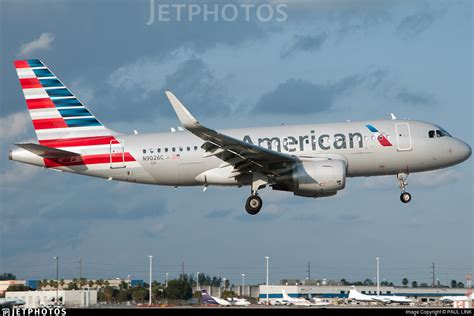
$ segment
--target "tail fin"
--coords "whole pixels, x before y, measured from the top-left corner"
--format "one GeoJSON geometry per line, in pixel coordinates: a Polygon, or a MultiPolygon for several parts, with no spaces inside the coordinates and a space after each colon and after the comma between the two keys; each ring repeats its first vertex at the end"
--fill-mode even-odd
{"type": "Polygon", "coordinates": [[[282,296],[284,300],[288,300],[292,298],[290,297],[289,296],[284,289],[283,291],[282,289],[282,296]]]}
{"type": "Polygon", "coordinates": [[[29,60],[18,60],[14,62],[16,69],[33,124],[38,139],[42,145],[54,147],[61,147],[66,143],[71,142],[72,146],[76,146],[84,141],[88,144],[93,139],[97,143],[109,144],[112,137],[112,132],[103,126],[97,119],[53,73],[45,66],[43,62],[37,59],[29,60]]]}

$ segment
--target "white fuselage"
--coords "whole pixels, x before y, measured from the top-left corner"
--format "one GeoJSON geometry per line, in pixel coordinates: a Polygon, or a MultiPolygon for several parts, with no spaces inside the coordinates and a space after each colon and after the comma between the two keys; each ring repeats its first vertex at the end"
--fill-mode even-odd
{"type": "MultiPolygon", "coordinates": [[[[418,172],[439,169],[457,164],[469,158],[472,149],[461,140],[449,136],[429,138],[429,132],[441,129],[433,124],[417,121],[391,120],[334,123],[328,124],[265,127],[257,128],[222,130],[218,132],[256,145],[294,156],[302,161],[307,160],[329,158],[346,161],[348,177],[370,176],[418,172]],[[376,133],[370,130],[367,125],[375,126],[391,145],[383,146],[376,133]]],[[[201,147],[203,140],[186,131],[167,133],[127,135],[115,134],[120,144],[97,146],[92,149],[88,147],[63,148],[63,149],[89,155],[100,154],[120,156],[122,159],[91,164],[70,165],[46,167],[63,171],[123,181],[160,185],[181,186],[206,185],[245,185],[231,176],[233,166],[224,166],[223,161],[213,156],[205,157],[205,151],[201,147]],[[129,153],[131,157],[127,155],[121,153],[129,153]]],[[[10,152],[10,159],[39,166],[45,166],[44,159],[26,150],[19,148],[10,152]]]]}

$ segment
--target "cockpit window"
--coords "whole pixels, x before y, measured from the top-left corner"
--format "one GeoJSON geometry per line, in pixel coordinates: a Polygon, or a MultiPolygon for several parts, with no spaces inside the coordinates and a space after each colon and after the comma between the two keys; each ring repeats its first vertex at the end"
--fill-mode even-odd
{"type": "Polygon", "coordinates": [[[442,129],[438,129],[440,130],[431,130],[428,132],[429,138],[436,138],[447,137],[451,137],[451,135],[446,131],[442,129]]]}
{"type": "Polygon", "coordinates": [[[439,130],[441,136],[440,137],[446,136],[448,137],[452,137],[451,134],[449,134],[446,130],[442,129],[439,130]]]}

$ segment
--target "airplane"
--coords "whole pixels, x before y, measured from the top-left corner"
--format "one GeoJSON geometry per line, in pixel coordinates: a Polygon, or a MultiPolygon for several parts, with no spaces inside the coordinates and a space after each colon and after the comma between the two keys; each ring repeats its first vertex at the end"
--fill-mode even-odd
{"type": "Polygon", "coordinates": [[[16,143],[17,148],[9,151],[9,159],[53,170],[135,183],[172,186],[203,186],[203,192],[210,186],[249,186],[251,193],[245,204],[245,210],[252,215],[258,214],[264,204],[257,191],[268,186],[275,190],[291,192],[296,196],[316,198],[333,196],[346,187],[346,178],[391,175],[395,175],[401,192],[400,199],[403,203],[411,202],[412,196],[406,190],[408,174],[444,168],[458,164],[468,159],[472,152],[471,147],[461,140],[451,136],[446,130],[435,124],[412,120],[399,120],[393,114],[391,120],[376,120],[321,124],[214,130],[201,124],[177,98],[171,91],[165,92],[183,128],[167,133],[141,134],[135,131],[130,135],[120,134],[105,127],[45,65],[40,59],[14,61],[14,63],[39,143],[16,143]]]}
{"type": "Polygon", "coordinates": [[[350,290],[348,298],[354,300],[362,302],[376,302],[386,304],[395,303],[404,304],[408,304],[413,302],[414,301],[404,296],[386,295],[367,295],[359,292],[354,288],[356,287],[352,287],[352,289],[350,290]]]}
{"type": "Polygon", "coordinates": [[[442,296],[440,299],[441,301],[449,303],[455,303],[460,301],[464,301],[468,302],[470,300],[474,300],[474,293],[469,295],[471,296],[469,298],[467,295],[463,296],[442,296]]]}
{"type": "Polygon", "coordinates": [[[312,305],[310,301],[309,301],[304,298],[295,298],[291,297],[287,294],[285,290],[282,290],[282,299],[277,299],[277,303],[281,304],[282,305],[304,306],[308,307],[312,305]]]}
{"type": "Polygon", "coordinates": [[[21,306],[26,304],[26,302],[25,301],[20,299],[16,299],[0,298],[0,308],[12,308],[16,306],[21,306]]]}
{"type": "Polygon", "coordinates": [[[310,295],[309,293],[309,301],[311,302],[311,306],[327,306],[333,304],[328,300],[322,299],[318,297],[312,297],[311,293],[310,295]]]}
{"type": "Polygon", "coordinates": [[[212,296],[208,294],[206,290],[202,289],[204,290],[201,290],[201,302],[205,304],[217,305],[224,306],[231,306],[232,304],[226,300],[215,297],[212,296]]]}
{"type": "Polygon", "coordinates": [[[233,298],[228,298],[227,301],[228,301],[234,306],[248,306],[252,304],[247,300],[243,298],[239,298],[231,297],[233,298]]]}

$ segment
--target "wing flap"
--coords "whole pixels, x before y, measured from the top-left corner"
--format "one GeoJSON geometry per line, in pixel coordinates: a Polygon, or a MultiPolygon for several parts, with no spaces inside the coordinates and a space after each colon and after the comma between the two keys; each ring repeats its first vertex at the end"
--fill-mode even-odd
{"type": "Polygon", "coordinates": [[[37,144],[31,143],[18,143],[14,145],[29,151],[41,157],[50,159],[53,158],[62,158],[69,157],[80,156],[80,154],[76,153],[55,148],[53,148],[37,144]]]}

